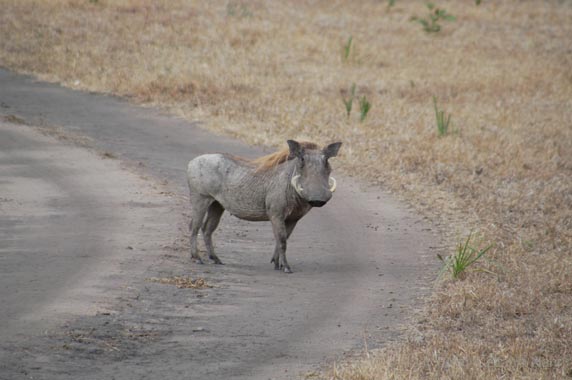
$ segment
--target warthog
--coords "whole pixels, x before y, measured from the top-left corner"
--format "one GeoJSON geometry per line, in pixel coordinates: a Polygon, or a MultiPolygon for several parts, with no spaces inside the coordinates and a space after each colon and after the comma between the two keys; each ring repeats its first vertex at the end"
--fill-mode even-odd
{"type": "Polygon", "coordinates": [[[191,203],[190,242],[191,258],[198,263],[202,263],[197,251],[197,235],[201,227],[209,258],[217,264],[223,264],[213,250],[212,235],[218,225],[224,210],[241,219],[252,221],[271,221],[276,242],[274,254],[271,260],[277,270],[282,269],[288,273],[292,272],[286,258],[287,241],[298,221],[313,207],[321,207],[329,201],[336,187],[336,180],[330,176],[331,170],[328,159],[337,155],[341,142],[333,143],[321,149],[314,143],[287,140],[288,148],[254,160],[249,160],[225,154],[206,154],[189,161],[187,172],[191,203]]]}

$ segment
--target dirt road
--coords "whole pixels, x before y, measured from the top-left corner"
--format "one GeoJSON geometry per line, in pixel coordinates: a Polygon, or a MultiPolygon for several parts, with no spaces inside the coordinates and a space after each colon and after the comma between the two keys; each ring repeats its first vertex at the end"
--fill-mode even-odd
{"type": "Polygon", "coordinates": [[[0,215],[2,231],[0,293],[2,304],[0,334],[0,378],[69,379],[172,379],[286,379],[302,377],[328,361],[361,351],[366,340],[369,348],[379,347],[399,334],[399,327],[435,273],[433,246],[438,245],[434,230],[387,194],[338,175],[338,190],[328,206],[314,210],[300,222],[289,243],[288,256],[294,275],[274,271],[270,261],[274,241],[268,223],[247,223],[225,215],[215,236],[218,252],[225,266],[191,264],[188,258],[184,172],[187,161],[200,153],[222,151],[252,157],[263,153],[230,140],[212,135],[187,122],[110,97],[72,91],[0,70],[0,112],[5,119],[44,127],[44,131],[67,141],[80,141],[92,149],[88,151],[44,137],[25,125],[4,124],[0,129],[0,206],[9,208],[0,215]],[[204,279],[213,288],[187,289],[152,281],[179,276],[204,279]]]}

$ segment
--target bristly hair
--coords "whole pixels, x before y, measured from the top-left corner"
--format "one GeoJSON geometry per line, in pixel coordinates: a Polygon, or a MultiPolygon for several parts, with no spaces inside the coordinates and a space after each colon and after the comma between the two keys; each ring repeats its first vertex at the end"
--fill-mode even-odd
{"type": "MultiPolygon", "coordinates": [[[[268,155],[260,157],[251,161],[256,167],[256,172],[262,172],[267,171],[275,167],[288,160],[290,152],[288,146],[286,148],[268,155]]],[[[304,141],[299,141],[300,145],[305,149],[314,150],[320,149],[318,145],[312,142],[304,141]]]]}

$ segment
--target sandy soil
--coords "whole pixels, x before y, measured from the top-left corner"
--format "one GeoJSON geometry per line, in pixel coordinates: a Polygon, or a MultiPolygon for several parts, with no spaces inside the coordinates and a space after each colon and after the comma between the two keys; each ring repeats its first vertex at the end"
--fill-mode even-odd
{"type": "Polygon", "coordinates": [[[16,277],[2,277],[2,313],[9,315],[2,324],[0,378],[71,379],[154,379],[158,378],[217,379],[286,379],[309,375],[320,366],[370,348],[379,347],[399,336],[400,325],[413,311],[436,273],[433,259],[438,242],[437,232],[388,194],[337,175],[339,189],[330,204],[303,219],[289,241],[288,258],[296,274],[288,275],[274,271],[269,261],[273,245],[271,229],[266,223],[247,223],[225,215],[214,239],[224,266],[190,264],[186,228],[187,205],[184,185],[184,162],[205,151],[228,151],[254,157],[262,151],[208,134],[190,124],[112,98],[67,90],[2,71],[3,84],[0,94],[5,119],[44,125],[41,131],[91,148],[89,152],[39,135],[23,124],[2,126],[2,206],[6,208],[2,231],[13,238],[3,239],[2,260],[11,264],[16,277]],[[210,287],[203,289],[180,288],[152,280],[178,277],[203,278],[210,287]],[[37,260],[43,252],[53,252],[45,264],[37,260]],[[36,199],[30,188],[43,190],[36,199]],[[121,169],[122,162],[137,171],[121,169]],[[37,319],[34,329],[29,316],[37,319]],[[141,173],[154,180],[143,180],[141,173]]]}

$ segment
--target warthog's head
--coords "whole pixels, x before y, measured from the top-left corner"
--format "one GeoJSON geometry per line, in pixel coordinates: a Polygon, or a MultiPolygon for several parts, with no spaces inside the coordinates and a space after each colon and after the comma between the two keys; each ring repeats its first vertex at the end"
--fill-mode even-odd
{"type": "Polygon", "coordinates": [[[331,199],[332,195],[336,188],[336,182],[334,178],[330,176],[331,170],[328,159],[336,156],[342,143],[340,142],[333,143],[322,149],[307,149],[297,141],[287,140],[290,149],[289,160],[296,160],[295,165],[295,170],[291,180],[291,183],[297,193],[313,207],[320,207],[324,205],[331,199]]]}

